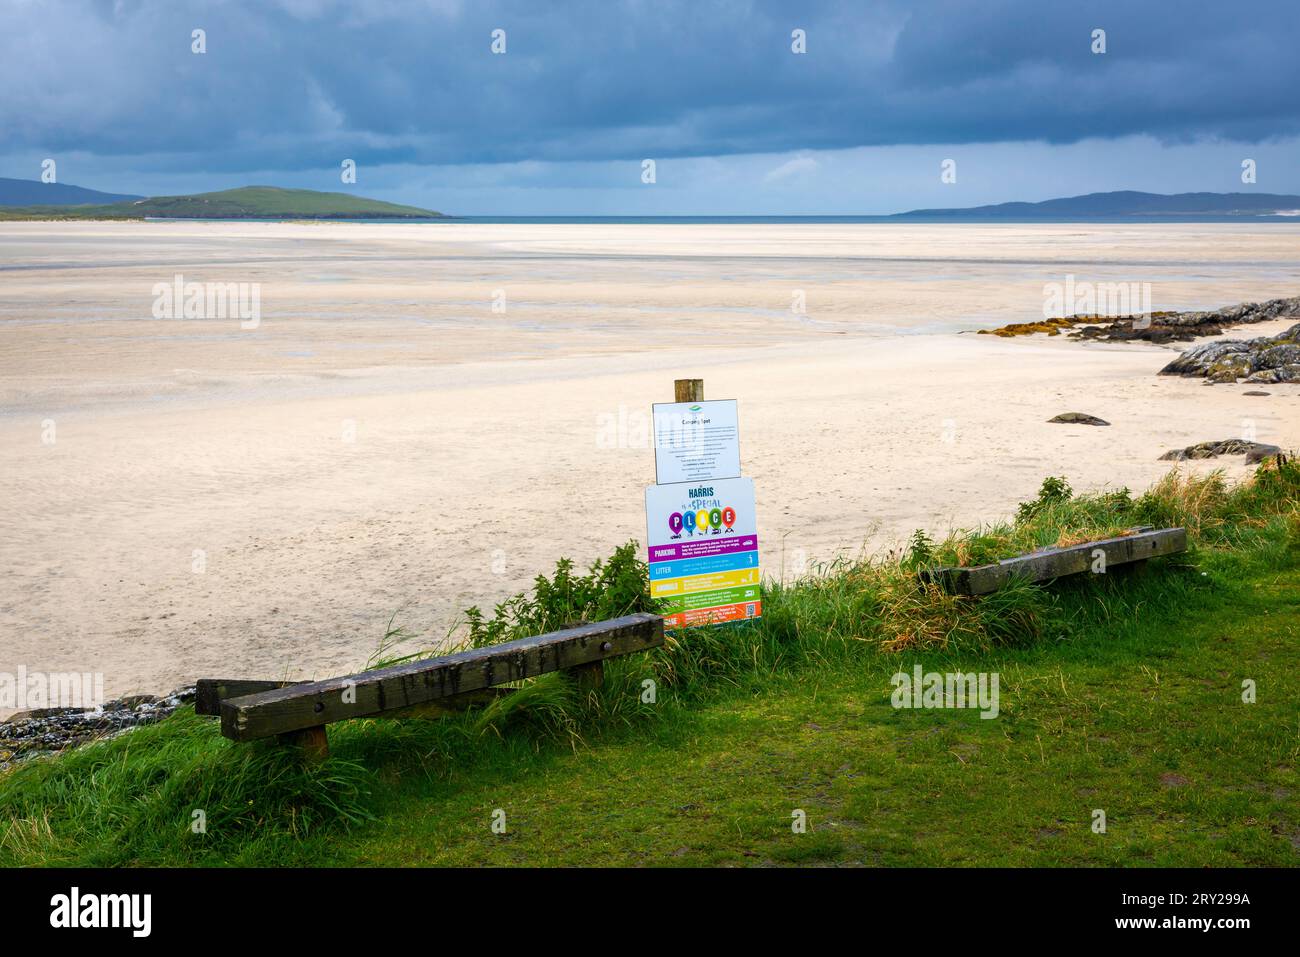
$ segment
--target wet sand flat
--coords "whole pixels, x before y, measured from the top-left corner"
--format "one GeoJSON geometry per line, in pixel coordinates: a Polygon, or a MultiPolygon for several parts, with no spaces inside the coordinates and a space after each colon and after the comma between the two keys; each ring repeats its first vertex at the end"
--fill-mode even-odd
{"type": "MultiPolygon", "coordinates": [[[[1295,294],[1300,284],[1300,225],[411,225],[219,223],[0,223],[0,670],[102,671],[107,694],[166,690],[199,677],[321,677],[362,666],[391,617],[435,639],[468,604],[500,601],[565,554],[583,564],[644,533],[641,490],[655,478],[645,427],[651,402],[670,400],[674,377],[704,377],[708,398],[739,398],[744,472],[756,481],[764,572],[788,576],[837,553],[885,548],[922,526],[934,533],[1007,515],[1050,474],[1065,474],[1077,489],[1148,485],[1170,468],[1157,457],[1169,448],[1253,432],[1258,441],[1300,447],[1300,387],[1213,386],[1154,375],[1175,353],[1168,348],[977,336],[966,331],[1040,317],[1047,282],[1150,282],[1155,309],[1201,308],[1295,294]],[[180,275],[188,282],[259,283],[261,318],[255,329],[232,318],[154,319],[154,287],[180,275]],[[1047,424],[1060,411],[1088,411],[1113,423],[1108,429],[1047,424]]],[[[1245,475],[1239,458],[1191,465],[1245,475]]],[[[1285,323],[1235,333],[1270,334],[1285,323]]]]}

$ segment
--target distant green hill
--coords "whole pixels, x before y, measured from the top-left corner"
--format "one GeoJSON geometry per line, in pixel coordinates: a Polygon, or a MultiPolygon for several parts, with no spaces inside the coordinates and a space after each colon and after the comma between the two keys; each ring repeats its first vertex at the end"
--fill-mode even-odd
{"type": "Polygon", "coordinates": [[[36,180],[25,180],[0,177],[0,207],[63,206],[115,203],[143,199],[140,195],[103,192],[74,185],[61,183],[47,183],[36,180]]]}
{"type": "Polygon", "coordinates": [[[0,209],[0,219],[130,219],[153,218],[255,219],[412,219],[445,218],[441,213],[410,206],[394,204],[341,193],[259,186],[254,186],[201,194],[150,198],[99,205],[10,207],[0,209]]]}
{"type": "Polygon", "coordinates": [[[1138,216],[1194,216],[1202,215],[1253,217],[1283,215],[1295,215],[1300,208],[1300,196],[1257,193],[1219,193],[1201,192],[1166,195],[1132,191],[1113,191],[1035,202],[1014,202],[966,208],[921,209],[895,214],[890,218],[977,218],[984,219],[1015,218],[1022,219],[1043,218],[1047,219],[1138,216]]]}

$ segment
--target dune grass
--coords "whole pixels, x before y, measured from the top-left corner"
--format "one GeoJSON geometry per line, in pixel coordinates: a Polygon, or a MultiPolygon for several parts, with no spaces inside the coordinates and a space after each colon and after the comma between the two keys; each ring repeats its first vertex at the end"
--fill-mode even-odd
{"type": "MultiPolygon", "coordinates": [[[[763,620],[678,633],[661,650],[608,662],[603,686],[582,689],[561,673],[534,679],[491,706],[437,721],[357,720],[331,726],[331,758],[314,766],[271,744],[234,745],[188,708],[159,724],[17,767],[0,778],[0,864],[572,863],[1029,862],[1293,863],[1298,834],[1275,804],[1294,816],[1296,626],[1300,619],[1300,466],[1270,461],[1241,486],[1175,472],[1136,499],[1126,491],[1078,496],[1054,479],[1008,523],[931,540],[919,533],[904,554],[873,562],[836,562],[797,582],[766,585],[763,620]],[[916,582],[918,567],[1092,536],[1139,524],[1187,526],[1193,549],[1134,575],[1123,568],[1042,586],[1019,583],[982,599],[956,597],[916,582]],[[1008,676],[1002,718],[982,722],[974,712],[899,712],[889,707],[889,675],[916,662],[930,670],[999,671],[1008,676]],[[1109,795],[1110,805],[1147,822],[1120,841],[1101,844],[1055,820],[1087,812],[1079,788],[1109,795]],[[820,822],[801,844],[789,843],[788,806],[800,789],[820,822]],[[1239,703],[1242,677],[1269,689],[1254,706],[1239,703]],[[1165,819],[1177,810],[1199,838],[1182,840],[1165,819]],[[486,829],[491,809],[508,807],[506,836],[486,829]],[[1020,829],[1037,821],[1050,837],[1025,842],[1020,829]],[[1070,785],[1083,772],[1095,783],[1070,785]]],[[[464,643],[493,643],[571,623],[652,608],[644,566],[631,542],[581,576],[567,562],[488,614],[469,610],[464,643]]],[[[424,654],[392,628],[375,665],[424,654]]]]}

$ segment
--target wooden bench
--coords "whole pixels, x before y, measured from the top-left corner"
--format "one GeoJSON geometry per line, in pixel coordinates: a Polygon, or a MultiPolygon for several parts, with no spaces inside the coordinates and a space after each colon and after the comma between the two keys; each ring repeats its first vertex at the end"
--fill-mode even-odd
{"type": "Polygon", "coordinates": [[[220,716],[222,735],[239,742],[276,736],[320,754],[327,752],[326,725],[345,719],[426,716],[486,702],[509,690],[498,686],[555,671],[567,671],[589,686],[600,683],[604,660],[656,647],[664,643],[663,619],[656,614],[639,613],[612,620],[580,625],[569,629],[337,678],[310,682],[284,682],[213,679],[199,680],[196,695],[196,713],[220,716]]]}
{"type": "Polygon", "coordinates": [[[1061,548],[1051,548],[985,565],[970,567],[952,567],[923,571],[921,580],[937,582],[949,593],[976,596],[996,591],[1014,577],[1034,582],[1046,581],[1092,570],[1100,552],[1104,557],[1104,568],[1142,562],[1148,559],[1186,551],[1187,544],[1186,533],[1184,528],[1167,528],[1156,530],[1140,530],[1132,534],[1061,548]]]}

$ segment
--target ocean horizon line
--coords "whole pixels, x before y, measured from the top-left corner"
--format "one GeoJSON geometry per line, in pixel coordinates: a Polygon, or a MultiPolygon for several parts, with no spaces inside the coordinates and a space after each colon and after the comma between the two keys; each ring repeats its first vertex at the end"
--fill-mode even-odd
{"type": "Polygon", "coordinates": [[[605,225],[750,225],[805,224],[987,225],[1152,224],[1295,223],[1300,222],[1300,212],[1295,215],[1136,214],[1127,216],[1012,217],[1008,216],[977,217],[973,216],[914,216],[902,214],[867,215],[599,215],[595,216],[577,215],[447,215],[435,217],[369,218],[330,217],[315,219],[308,217],[144,217],[149,222],[269,222],[310,221],[367,224],[435,224],[458,223],[478,224],[605,225]]]}

